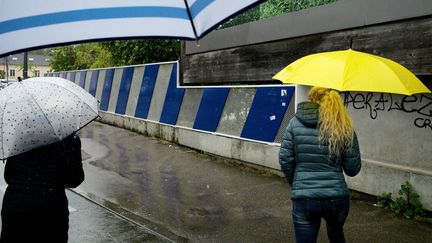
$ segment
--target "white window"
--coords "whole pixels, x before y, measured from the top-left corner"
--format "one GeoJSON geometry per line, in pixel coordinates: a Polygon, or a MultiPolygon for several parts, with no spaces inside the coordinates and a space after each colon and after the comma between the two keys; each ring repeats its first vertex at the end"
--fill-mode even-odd
{"type": "Polygon", "coordinates": [[[17,61],[19,59],[16,57],[12,57],[13,62],[14,61],[17,61]]]}
{"type": "Polygon", "coordinates": [[[15,77],[15,70],[13,69],[10,70],[10,75],[11,77],[15,77]]]}
{"type": "Polygon", "coordinates": [[[30,56],[29,61],[34,61],[34,58],[31,58],[30,56]]]}
{"type": "Polygon", "coordinates": [[[40,77],[40,70],[35,70],[34,73],[34,77],[40,77]]]}

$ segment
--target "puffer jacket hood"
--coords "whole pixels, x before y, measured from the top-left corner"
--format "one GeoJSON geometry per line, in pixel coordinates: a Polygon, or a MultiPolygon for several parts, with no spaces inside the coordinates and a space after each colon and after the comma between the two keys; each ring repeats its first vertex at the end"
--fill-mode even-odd
{"type": "Polygon", "coordinates": [[[297,107],[297,111],[295,115],[299,121],[307,127],[316,128],[318,123],[319,113],[319,104],[310,102],[301,102],[303,103],[299,103],[297,107]]]}

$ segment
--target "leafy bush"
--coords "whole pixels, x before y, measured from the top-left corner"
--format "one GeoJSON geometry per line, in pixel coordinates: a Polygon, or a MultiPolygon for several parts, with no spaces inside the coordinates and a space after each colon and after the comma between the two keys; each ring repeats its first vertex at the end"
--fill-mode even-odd
{"type": "Polygon", "coordinates": [[[394,202],[392,199],[392,194],[387,192],[383,194],[377,198],[377,205],[380,207],[389,208],[397,214],[405,217],[410,219],[418,217],[426,217],[426,212],[423,207],[420,201],[420,197],[415,191],[412,185],[407,181],[406,183],[401,185],[401,189],[399,191],[399,195],[394,202]]]}
{"type": "Polygon", "coordinates": [[[390,207],[390,204],[393,203],[392,197],[392,193],[388,192],[384,192],[383,194],[377,197],[377,204],[379,207],[386,208],[390,207]]]}

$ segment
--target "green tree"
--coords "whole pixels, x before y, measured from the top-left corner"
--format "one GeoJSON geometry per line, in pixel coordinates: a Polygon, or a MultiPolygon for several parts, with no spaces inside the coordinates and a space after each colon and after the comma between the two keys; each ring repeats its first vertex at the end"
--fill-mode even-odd
{"type": "Polygon", "coordinates": [[[111,54],[106,50],[98,43],[93,43],[89,44],[82,44],[76,46],[76,51],[77,53],[75,63],[75,69],[99,68],[112,66],[111,54]]]}
{"type": "Polygon", "coordinates": [[[57,47],[50,50],[47,54],[53,57],[49,62],[50,66],[53,71],[61,71],[74,70],[75,68],[75,64],[77,57],[76,49],[74,45],[70,45],[72,46],[57,47]]]}
{"type": "Polygon", "coordinates": [[[170,61],[178,60],[180,53],[180,42],[177,40],[132,40],[126,41],[116,41],[104,42],[100,45],[111,54],[112,61],[115,66],[126,65],[133,65],[138,64],[159,62],[170,61]]]}
{"type": "MultiPolygon", "coordinates": [[[[35,65],[31,63],[28,63],[28,77],[34,76],[30,74],[34,73],[35,69],[35,65]]],[[[24,64],[20,64],[18,68],[19,71],[23,71],[24,69],[24,64]]]]}
{"type": "Polygon", "coordinates": [[[59,47],[51,49],[48,54],[53,57],[49,62],[51,67],[54,71],[58,71],[75,70],[83,69],[96,68],[107,67],[112,65],[110,53],[103,48],[97,43],[91,43],[89,44],[71,45],[69,46],[59,47]]]}
{"type": "Polygon", "coordinates": [[[176,40],[129,40],[127,41],[123,40],[121,41],[115,41],[96,43],[73,45],[54,48],[50,50],[47,54],[53,57],[50,62],[51,68],[55,71],[61,71],[108,67],[115,66],[140,64],[156,62],[170,61],[177,60],[180,55],[180,42],[176,40]]]}

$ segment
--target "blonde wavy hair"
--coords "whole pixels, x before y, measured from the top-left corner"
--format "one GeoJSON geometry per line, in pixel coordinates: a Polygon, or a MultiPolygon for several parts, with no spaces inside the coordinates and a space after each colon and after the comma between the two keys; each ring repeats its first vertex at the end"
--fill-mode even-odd
{"type": "Polygon", "coordinates": [[[342,152],[352,147],[354,135],[354,132],[352,120],[349,115],[347,110],[344,105],[338,92],[334,90],[320,87],[313,87],[310,91],[308,95],[311,102],[317,103],[320,105],[318,126],[320,131],[319,137],[320,143],[327,139],[330,155],[340,156],[342,152]]]}

